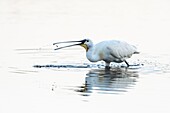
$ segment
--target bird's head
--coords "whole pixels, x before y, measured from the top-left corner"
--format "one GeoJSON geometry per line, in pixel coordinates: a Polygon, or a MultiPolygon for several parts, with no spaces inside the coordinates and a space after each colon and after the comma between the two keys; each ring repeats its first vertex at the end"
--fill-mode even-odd
{"type": "Polygon", "coordinates": [[[76,41],[69,41],[61,42],[53,43],[53,45],[57,45],[63,43],[75,43],[67,46],[60,47],[56,46],[59,47],[54,50],[57,50],[68,47],[79,45],[83,47],[83,49],[84,47],[87,52],[91,46],[92,47],[93,46],[93,42],[89,39],[82,39],[84,40],[76,41]]]}
{"type": "Polygon", "coordinates": [[[81,45],[80,46],[84,47],[86,51],[88,51],[90,47],[94,46],[93,45],[93,42],[89,39],[84,39],[81,45]]]}

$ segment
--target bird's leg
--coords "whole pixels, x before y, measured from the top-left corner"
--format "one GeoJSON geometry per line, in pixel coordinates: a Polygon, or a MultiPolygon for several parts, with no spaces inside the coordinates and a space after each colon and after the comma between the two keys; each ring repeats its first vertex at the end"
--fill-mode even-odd
{"type": "Polygon", "coordinates": [[[128,68],[130,66],[126,60],[124,61],[126,64],[128,68]]]}
{"type": "Polygon", "coordinates": [[[105,69],[110,69],[110,63],[105,62],[107,63],[106,64],[105,69]]]}

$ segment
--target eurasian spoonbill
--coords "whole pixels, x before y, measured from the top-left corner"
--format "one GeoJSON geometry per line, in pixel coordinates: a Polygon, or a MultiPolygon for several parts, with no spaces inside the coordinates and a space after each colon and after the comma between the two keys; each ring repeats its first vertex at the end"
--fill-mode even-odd
{"type": "Polygon", "coordinates": [[[131,57],[134,54],[139,54],[136,47],[127,43],[123,41],[113,40],[103,41],[94,45],[92,41],[89,39],[83,39],[85,40],[75,41],[69,41],[53,43],[53,45],[59,44],[62,43],[75,43],[67,46],[61,47],[56,48],[55,50],[57,50],[68,47],[79,45],[85,48],[86,52],[86,56],[89,61],[94,62],[101,61],[101,60],[105,61],[106,65],[106,68],[108,68],[111,62],[122,63],[120,62],[125,62],[128,68],[130,66],[126,60],[126,59],[131,57]]]}

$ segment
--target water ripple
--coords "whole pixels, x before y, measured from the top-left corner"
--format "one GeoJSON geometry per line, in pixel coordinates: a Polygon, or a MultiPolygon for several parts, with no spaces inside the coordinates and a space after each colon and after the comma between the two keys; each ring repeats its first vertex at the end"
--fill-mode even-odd
{"type": "Polygon", "coordinates": [[[89,65],[53,65],[49,64],[51,65],[35,65],[32,67],[39,68],[89,68],[91,66],[89,65]]]}

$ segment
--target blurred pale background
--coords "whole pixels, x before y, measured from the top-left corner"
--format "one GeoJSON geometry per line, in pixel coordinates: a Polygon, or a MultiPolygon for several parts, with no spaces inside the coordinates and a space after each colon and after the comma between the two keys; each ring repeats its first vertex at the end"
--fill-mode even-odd
{"type": "Polygon", "coordinates": [[[169,48],[169,43],[170,31],[169,33],[170,25],[170,0],[104,0],[0,0],[0,46],[3,51],[6,48],[14,48],[38,47],[58,41],[63,40],[73,40],[78,39],[89,38],[93,39],[95,43],[104,40],[109,39],[113,39],[124,40],[138,46],[142,51],[155,52],[168,52],[169,48]]]}

